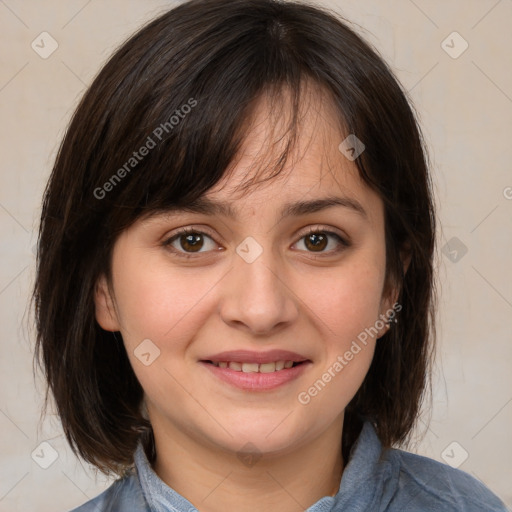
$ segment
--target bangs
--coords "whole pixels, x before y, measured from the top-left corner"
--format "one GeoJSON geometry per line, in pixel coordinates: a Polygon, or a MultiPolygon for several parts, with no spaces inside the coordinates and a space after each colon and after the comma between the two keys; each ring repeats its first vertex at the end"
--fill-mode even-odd
{"type": "MultiPolygon", "coordinates": [[[[184,208],[221,181],[227,180],[238,165],[241,158],[248,156],[245,143],[252,133],[265,125],[265,133],[257,154],[251,154],[252,162],[244,168],[243,178],[230,192],[241,192],[242,196],[254,187],[280,177],[285,177],[285,166],[291,172],[296,164],[307,152],[307,145],[300,155],[297,151],[299,140],[302,136],[305,117],[311,115],[321,120],[321,128],[325,128],[325,123],[332,125],[332,119],[322,116],[326,102],[318,109],[319,100],[326,100],[331,105],[332,101],[327,92],[317,85],[313,87],[308,79],[294,85],[294,90],[289,86],[266,88],[242,112],[239,124],[234,127],[232,138],[221,142],[218,157],[197,165],[194,160],[186,157],[179,163],[173,160],[177,150],[169,148],[166,140],[156,160],[150,161],[135,184],[130,190],[131,195],[122,204],[137,204],[138,211],[143,212],[140,217],[147,218],[175,207],[184,208]],[[174,174],[183,177],[179,184],[180,196],[176,197],[177,184],[169,180],[174,174]],[[198,183],[204,183],[204,187],[198,187],[198,183]],[[145,195],[140,193],[143,189],[147,191],[145,195]]],[[[179,134],[173,143],[181,149],[191,134],[179,134]]],[[[189,156],[196,154],[199,148],[189,147],[189,156]]],[[[338,124],[333,128],[341,134],[342,126],[338,124]]],[[[195,139],[201,141],[201,131],[195,139]]]]}
{"type": "MultiPolygon", "coordinates": [[[[77,150],[89,156],[85,173],[95,181],[86,183],[82,194],[95,196],[90,211],[91,232],[99,226],[98,237],[110,240],[139,219],[194,202],[233,170],[261,99],[267,100],[272,135],[239,187],[244,191],[259,183],[273,179],[282,173],[296,145],[306,90],[312,92],[311,96],[327,98],[340,135],[354,133],[366,143],[366,150],[355,162],[364,181],[380,194],[383,186],[395,194],[399,172],[393,172],[397,156],[390,151],[392,134],[383,124],[397,114],[379,90],[392,88],[399,93],[399,87],[383,62],[367,63],[369,49],[352,31],[340,31],[337,21],[327,28],[327,34],[320,33],[305,18],[277,2],[233,1],[226,5],[225,26],[238,27],[227,34],[215,21],[221,1],[208,1],[184,3],[151,23],[121,47],[99,74],[78,110],[89,113],[88,119],[75,129],[77,150]],[[172,22],[180,19],[186,4],[187,23],[172,22]],[[386,169],[388,176],[378,176],[378,168],[386,169]],[[324,45],[325,37],[331,38],[331,48],[324,45]],[[388,114],[376,119],[375,110],[388,114]],[[195,9],[198,22],[189,16],[195,9]],[[150,43],[141,45],[141,37],[150,43]]],[[[302,8],[321,24],[326,20],[316,9],[305,4],[302,8]]]]}
{"type": "MultiPolygon", "coordinates": [[[[117,232],[127,228],[135,221],[175,207],[183,207],[202,196],[222,179],[228,177],[242,155],[243,144],[254,126],[254,117],[263,101],[271,134],[247,171],[246,178],[237,188],[244,192],[256,185],[273,179],[280,175],[294,152],[299,136],[301,121],[310,111],[312,102],[319,97],[326,99],[338,122],[335,130],[346,131],[342,109],[332,92],[292,50],[295,44],[292,35],[277,22],[271,20],[266,24],[250,24],[248,19],[246,32],[231,40],[219,39],[217,28],[212,26],[212,33],[198,33],[191,44],[191,53],[197,45],[204,51],[204,39],[212,39],[208,52],[186,57],[193,64],[186,69],[174,63],[179,72],[170,73],[151,55],[154,50],[145,48],[146,53],[138,57],[136,66],[120,87],[130,91],[129,95],[120,94],[111,100],[111,116],[95,154],[102,155],[91,174],[98,177],[94,193],[97,198],[96,214],[103,219],[111,217],[117,232]],[[158,77],[150,90],[141,75],[158,77]],[[287,38],[290,44],[288,51],[286,45],[287,38]]],[[[176,44],[181,38],[178,30],[164,46],[172,49],[173,60],[180,51],[176,44]]]]}

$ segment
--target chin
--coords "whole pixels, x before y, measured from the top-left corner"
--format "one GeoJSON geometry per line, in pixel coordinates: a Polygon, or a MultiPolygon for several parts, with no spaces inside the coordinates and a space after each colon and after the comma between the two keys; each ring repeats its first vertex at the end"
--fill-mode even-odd
{"type": "Polygon", "coordinates": [[[291,446],[300,445],[307,434],[311,434],[313,427],[312,425],[306,425],[302,422],[300,426],[295,424],[291,417],[296,414],[290,411],[277,414],[274,411],[266,415],[259,411],[255,411],[257,414],[240,417],[230,423],[227,430],[234,437],[228,436],[226,439],[234,451],[239,451],[241,447],[247,443],[251,443],[257,447],[259,451],[267,453],[279,453],[289,450],[291,446]]]}

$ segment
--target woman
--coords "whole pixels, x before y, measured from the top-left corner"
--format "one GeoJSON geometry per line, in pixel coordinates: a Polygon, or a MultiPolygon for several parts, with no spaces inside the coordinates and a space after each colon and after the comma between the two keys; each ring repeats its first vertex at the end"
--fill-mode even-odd
{"type": "Polygon", "coordinates": [[[144,27],[116,52],[99,74],[79,105],[60,150],[44,196],[35,295],[38,326],[37,348],[68,439],[75,453],[101,470],[122,477],[101,495],[76,511],[108,510],[293,511],[507,510],[500,500],[469,474],[395,448],[412,432],[428,382],[433,345],[435,217],[430,180],[420,132],[404,92],[382,59],[339,18],[312,5],[266,0],[194,0],[181,4],[144,27]]]}

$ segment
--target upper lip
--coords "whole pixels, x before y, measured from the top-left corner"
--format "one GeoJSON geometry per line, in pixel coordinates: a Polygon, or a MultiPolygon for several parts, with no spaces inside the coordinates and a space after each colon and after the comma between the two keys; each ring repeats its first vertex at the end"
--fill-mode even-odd
{"type": "Polygon", "coordinates": [[[279,361],[288,361],[299,362],[308,361],[308,359],[300,354],[289,351],[276,349],[271,351],[260,352],[244,350],[227,351],[215,354],[204,358],[203,361],[222,362],[256,363],[261,364],[279,361]]]}

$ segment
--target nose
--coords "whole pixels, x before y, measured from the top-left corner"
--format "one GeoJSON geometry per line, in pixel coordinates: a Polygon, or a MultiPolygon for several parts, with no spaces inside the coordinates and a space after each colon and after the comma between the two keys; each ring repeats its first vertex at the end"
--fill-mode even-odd
{"type": "Polygon", "coordinates": [[[223,321],[233,327],[244,329],[254,335],[269,335],[294,322],[298,316],[297,298],[287,281],[285,272],[280,271],[271,250],[264,250],[262,254],[250,264],[236,254],[233,267],[226,277],[224,283],[223,298],[220,311],[223,321]]]}

